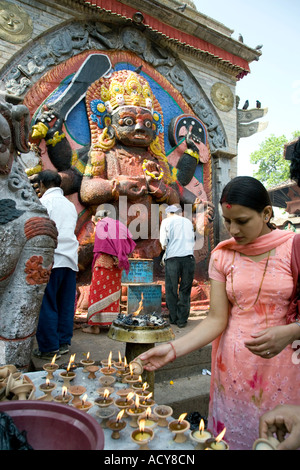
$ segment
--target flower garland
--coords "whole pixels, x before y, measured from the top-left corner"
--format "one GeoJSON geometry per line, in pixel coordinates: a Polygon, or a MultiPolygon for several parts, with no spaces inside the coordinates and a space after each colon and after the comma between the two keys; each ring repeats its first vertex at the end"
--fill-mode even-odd
{"type": "Polygon", "coordinates": [[[146,160],[143,161],[142,168],[146,175],[150,176],[153,179],[157,180],[161,180],[164,174],[163,170],[160,167],[160,174],[157,176],[155,176],[155,174],[151,172],[146,169],[146,165],[148,161],[148,160],[144,159],[146,160]]]}

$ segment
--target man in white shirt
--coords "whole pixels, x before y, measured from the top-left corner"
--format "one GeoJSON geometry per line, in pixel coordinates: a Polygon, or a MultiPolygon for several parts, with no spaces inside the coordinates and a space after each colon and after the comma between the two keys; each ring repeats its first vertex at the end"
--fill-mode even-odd
{"type": "Polygon", "coordinates": [[[49,281],[46,287],[40,312],[36,336],[39,348],[32,352],[37,358],[50,359],[56,354],[56,358],[68,352],[73,334],[73,326],[76,291],[76,273],[78,269],[78,248],[79,244],[75,234],[75,230],[78,216],[74,204],[65,197],[61,188],[61,177],[56,171],[46,170],[38,174],[40,198],[41,203],[46,207],[49,217],[55,222],[58,232],[58,243],[54,253],[54,262],[49,281]]]}
{"type": "Polygon", "coordinates": [[[165,283],[166,301],[169,312],[170,323],[175,324],[181,328],[186,326],[190,310],[190,296],[194,276],[195,266],[194,250],[195,238],[194,228],[192,222],[181,214],[181,209],[174,205],[166,207],[167,217],[162,221],[160,229],[160,242],[162,247],[165,251],[165,283]]]}

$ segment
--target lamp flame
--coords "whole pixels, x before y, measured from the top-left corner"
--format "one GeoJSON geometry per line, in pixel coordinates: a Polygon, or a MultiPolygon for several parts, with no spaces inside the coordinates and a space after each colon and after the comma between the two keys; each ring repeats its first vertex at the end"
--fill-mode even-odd
{"type": "Polygon", "coordinates": [[[112,351],[110,351],[108,358],[108,367],[110,370],[112,363],[112,351]]]}
{"type": "Polygon", "coordinates": [[[151,416],[151,407],[148,407],[146,410],[146,416],[148,420],[151,416]]]}
{"type": "Polygon", "coordinates": [[[130,392],[126,397],[126,401],[130,401],[134,395],[134,392],[130,392]]]}
{"type": "Polygon", "coordinates": [[[141,383],[142,381],[142,376],[140,374],[138,381],[139,382],[141,383]]]}
{"type": "Polygon", "coordinates": [[[132,377],[133,375],[133,369],[132,364],[129,364],[130,374],[132,377]]]}
{"type": "Polygon", "coordinates": [[[82,405],[83,407],[87,399],[87,394],[85,394],[82,398],[82,405]]]}
{"type": "Polygon", "coordinates": [[[128,366],[126,357],[124,357],[124,368],[126,369],[128,366]]]}
{"type": "Polygon", "coordinates": [[[141,433],[143,433],[145,428],[145,419],[141,419],[139,423],[139,429],[141,433]]]}
{"type": "Polygon", "coordinates": [[[139,397],[140,396],[136,395],[135,406],[135,408],[139,408],[140,402],[139,401],[139,397]]]}
{"type": "Polygon", "coordinates": [[[119,363],[121,364],[122,363],[122,359],[120,351],[119,350],[118,356],[119,354],[119,363]]]}
{"type": "Polygon", "coordinates": [[[199,430],[200,434],[203,433],[203,432],[205,428],[204,420],[202,419],[201,418],[199,425],[199,430]]]}
{"type": "Polygon", "coordinates": [[[116,421],[119,422],[123,416],[123,415],[125,411],[123,408],[118,414],[116,418],[116,421]]]}
{"type": "Polygon", "coordinates": [[[146,389],[147,387],[148,389],[148,383],[146,382],[145,381],[142,387],[142,390],[145,391],[146,389]]]}
{"type": "Polygon", "coordinates": [[[216,441],[219,442],[222,440],[226,432],[226,427],[224,427],[224,428],[220,434],[216,437],[216,441]]]}
{"type": "Polygon", "coordinates": [[[181,423],[187,415],[187,413],[184,413],[180,415],[178,419],[178,423],[181,423]]]}
{"type": "Polygon", "coordinates": [[[103,395],[105,399],[109,397],[110,393],[108,389],[105,389],[103,393],[103,395]]]}
{"type": "Polygon", "coordinates": [[[64,386],[62,388],[62,395],[64,398],[67,394],[67,388],[68,387],[64,386]]]}
{"type": "Polygon", "coordinates": [[[146,401],[152,397],[152,392],[151,392],[145,397],[145,401],[146,401]]]}
{"type": "Polygon", "coordinates": [[[86,357],[87,359],[88,360],[89,360],[90,354],[90,352],[88,352],[86,357]]]}
{"type": "Polygon", "coordinates": [[[55,354],[52,359],[51,363],[52,365],[55,364],[56,356],[58,355],[55,354]]]}
{"type": "Polygon", "coordinates": [[[71,364],[74,362],[75,358],[75,354],[74,354],[70,356],[70,359],[67,367],[67,371],[68,373],[71,367],[71,364]]]}

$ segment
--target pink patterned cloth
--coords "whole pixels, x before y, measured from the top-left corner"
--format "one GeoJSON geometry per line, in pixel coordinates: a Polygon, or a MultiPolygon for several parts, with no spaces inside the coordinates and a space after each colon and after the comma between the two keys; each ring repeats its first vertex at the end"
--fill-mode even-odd
{"type": "MultiPolygon", "coordinates": [[[[210,278],[225,283],[228,298],[232,305],[227,328],[220,337],[213,342],[210,405],[208,428],[217,436],[226,426],[225,439],[232,450],[249,450],[258,436],[259,417],[265,412],[280,404],[300,404],[300,370],[299,357],[290,344],[280,354],[270,359],[265,359],[253,354],[244,346],[244,342],[250,338],[251,334],[272,326],[286,325],[286,315],[293,287],[293,280],[291,272],[291,252],[293,237],[282,238],[280,233],[275,240],[281,239],[281,243],[276,242],[275,254],[271,254],[258,302],[254,305],[265,268],[267,257],[258,262],[239,252],[235,253],[233,272],[233,296],[231,277],[231,268],[233,261],[234,247],[225,244],[219,249],[214,250],[211,257],[209,269],[210,278]],[[237,306],[234,295],[238,304],[245,309],[243,311],[237,306]]],[[[271,237],[275,238],[272,231],[271,237]]]]}

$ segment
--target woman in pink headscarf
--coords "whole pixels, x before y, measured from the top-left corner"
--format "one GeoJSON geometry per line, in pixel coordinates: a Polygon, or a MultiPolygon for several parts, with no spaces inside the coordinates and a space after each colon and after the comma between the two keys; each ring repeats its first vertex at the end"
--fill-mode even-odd
{"type": "Polygon", "coordinates": [[[121,287],[121,281],[123,268],[128,274],[129,270],[129,264],[128,257],[133,251],[136,245],[132,239],[132,235],[124,224],[118,220],[108,217],[109,212],[104,210],[98,210],[95,216],[96,226],[94,249],[94,254],[92,266],[92,279],[90,287],[88,314],[88,323],[89,327],[83,329],[84,332],[98,334],[101,326],[107,327],[111,325],[118,315],[120,307],[121,287]]]}
{"type": "Polygon", "coordinates": [[[226,427],[225,439],[232,450],[250,450],[259,433],[259,419],[262,414],[280,404],[300,404],[300,374],[299,361],[295,360],[295,350],[300,340],[300,319],[288,316],[294,285],[291,264],[292,245],[295,233],[277,229],[270,221],[273,215],[270,199],[267,191],[259,181],[251,177],[236,177],[225,186],[220,201],[225,225],[232,238],[221,242],[212,252],[209,268],[211,283],[211,298],[209,314],[196,328],[182,337],[151,349],[140,355],[146,370],[152,371],[175,359],[213,342],[211,383],[208,427],[216,437],[226,427]]]}

